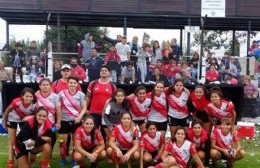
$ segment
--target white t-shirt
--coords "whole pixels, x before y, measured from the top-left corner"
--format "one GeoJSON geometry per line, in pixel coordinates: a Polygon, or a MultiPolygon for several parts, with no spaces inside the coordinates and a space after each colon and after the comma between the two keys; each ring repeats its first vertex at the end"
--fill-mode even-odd
{"type": "Polygon", "coordinates": [[[120,57],[122,63],[123,62],[128,61],[127,57],[127,53],[131,53],[131,50],[129,45],[125,44],[123,44],[120,42],[121,43],[117,43],[116,46],[117,52],[120,57]]]}

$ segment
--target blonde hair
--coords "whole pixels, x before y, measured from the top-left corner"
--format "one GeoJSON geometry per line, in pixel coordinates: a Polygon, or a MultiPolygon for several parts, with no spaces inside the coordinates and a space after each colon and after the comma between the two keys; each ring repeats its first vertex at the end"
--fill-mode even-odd
{"type": "Polygon", "coordinates": [[[244,80],[248,80],[250,84],[251,80],[251,77],[249,75],[245,75],[244,78],[244,80]]]}

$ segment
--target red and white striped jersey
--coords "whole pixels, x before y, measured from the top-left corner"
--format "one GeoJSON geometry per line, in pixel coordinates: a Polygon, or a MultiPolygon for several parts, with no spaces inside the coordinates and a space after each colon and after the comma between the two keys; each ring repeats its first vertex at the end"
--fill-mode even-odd
{"type": "Polygon", "coordinates": [[[234,106],[232,102],[224,101],[226,100],[221,100],[221,103],[219,107],[216,107],[213,103],[209,103],[207,107],[207,112],[210,117],[218,119],[220,121],[222,120],[220,119],[227,118],[231,118],[231,120],[233,116],[234,106]]]}
{"type": "Polygon", "coordinates": [[[198,154],[197,153],[197,152],[194,144],[187,140],[185,140],[181,146],[179,146],[175,143],[169,142],[165,149],[165,151],[169,152],[176,160],[177,164],[181,166],[182,168],[186,168],[187,167],[187,163],[192,155],[198,154]]]}
{"type": "Polygon", "coordinates": [[[187,106],[187,103],[189,96],[184,90],[179,97],[177,97],[174,95],[173,94],[167,95],[167,101],[169,106],[168,115],[175,118],[180,119],[186,118],[189,114],[187,106]]]}
{"type": "Polygon", "coordinates": [[[166,95],[163,91],[159,97],[155,95],[154,96],[153,100],[152,98],[150,113],[149,111],[148,120],[150,121],[159,122],[163,122],[167,121],[167,114],[168,116],[167,108],[166,95]]]}
{"type": "Polygon", "coordinates": [[[161,133],[162,132],[157,131],[155,136],[153,137],[149,136],[147,132],[146,132],[142,135],[141,140],[140,147],[147,151],[152,153],[153,152],[157,151],[165,142],[165,140],[161,133]]]}
{"type": "Polygon", "coordinates": [[[136,127],[135,126],[133,130],[131,130],[131,128],[127,130],[123,130],[125,129],[121,126],[123,125],[117,125],[114,129],[112,133],[111,137],[115,138],[116,142],[116,147],[117,145],[120,149],[125,150],[127,150],[133,147],[133,143],[134,139],[137,139],[138,135],[138,131],[136,127]]]}

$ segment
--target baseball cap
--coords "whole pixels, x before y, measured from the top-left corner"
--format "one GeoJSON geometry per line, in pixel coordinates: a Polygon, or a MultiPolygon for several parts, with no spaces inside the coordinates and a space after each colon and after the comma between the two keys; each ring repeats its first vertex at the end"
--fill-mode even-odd
{"type": "Polygon", "coordinates": [[[61,67],[62,70],[67,69],[71,69],[70,65],[66,64],[62,65],[62,69],[61,67]]]}

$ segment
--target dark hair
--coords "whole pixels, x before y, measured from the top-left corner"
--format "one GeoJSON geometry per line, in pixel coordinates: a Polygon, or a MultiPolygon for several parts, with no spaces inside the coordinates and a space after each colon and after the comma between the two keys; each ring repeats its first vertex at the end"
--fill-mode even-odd
{"type": "Polygon", "coordinates": [[[102,65],[100,69],[101,72],[101,69],[106,68],[109,72],[110,70],[110,68],[106,65],[102,65]]]}
{"type": "MultiPolygon", "coordinates": [[[[154,46],[155,43],[158,43],[158,48],[160,48],[160,45],[158,41],[154,41],[153,46],[153,53],[156,57],[156,48],[154,46]]],[[[157,59],[157,61],[158,61],[158,60],[157,59]]]]}
{"type": "Polygon", "coordinates": [[[125,64],[126,67],[131,66],[129,65],[133,66],[133,65],[131,61],[126,61],[125,64]]]}
{"type": "Polygon", "coordinates": [[[173,92],[175,92],[174,86],[179,82],[181,82],[184,86],[184,81],[181,79],[176,79],[173,84],[169,87],[168,91],[168,95],[169,95],[173,92]]]}
{"type": "MultiPolygon", "coordinates": [[[[118,88],[114,93],[111,98],[110,102],[116,102],[116,98],[115,98],[118,92],[122,92],[125,97],[126,95],[126,94],[124,90],[120,88],[118,88]]],[[[129,109],[129,104],[127,100],[126,101],[126,97],[122,103],[122,107],[125,109],[126,109],[127,112],[129,109]]]]}
{"type": "Polygon", "coordinates": [[[79,80],[78,77],[74,75],[70,76],[69,76],[67,81],[69,82],[70,79],[71,81],[71,79],[76,81],[78,84],[79,80]]]}
{"type": "MultiPolygon", "coordinates": [[[[151,105],[154,99],[155,94],[155,90],[153,89],[151,93],[151,105]]],[[[163,84],[164,87],[164,81],[157,81],[154,86],[154,89],[157,85],[158,84],[163,84]]],[[[156,68],[155,67],[155,69],[156,69],[156,68]]]]}
{"type": "Polygon", "coordinates": [[[147,125],[145,126],[148,131],[148,129],[149,127],[153,125],[157,128],[157,124],[154,122],[149,121],[145,124],[147,125]]]}
{"type": "Polygon", "coordinates": [[[217,86],[216,87],[212,87],[210,90],[210,96],[214,93],[218,94],[222,99],[223,97],[223,95],[220,88],[217,86]]]}
{"type": "Polygon", "coordinates": [[[18,42],[16,42],[15,45],[15,47],[22,47],[22,43],[18,42]]]}
{"type": "Polygon", "coordinates": [[[140,86],[139,86],[135,89],[134,94],[134,95],[138,95],[136,94],[141,90],[145,90],[145,92],[147,92],[147,88],[142,85],[140,86]]]}
{"type": "Polygon", "coordinates": [[[25,95],[27,93],[31,93],[33,95],[33,99],[32,103],[36,103],[35,91],[31,88],[25,87],[21,92],[21,97],[25,95]]]}
{"type": "Polygon", "coordinates": [[[156,63],[157,62],[158,63],[159,62],[163,63],[163,60],[161,59],[157,59],[156,63]]]}
{"type": "Polygon", "coordinates": [[[205,86],[203,84],[199,83],[200,84],[195,85],[194,91],[198,88],[202,89],[204,92],[204,94],[207,100],[209,100],[209,93],[205,86]]]}
{"type": "Polygon", "coordinates": [[[175,136],[179,130],[183,130],[185,134],[185,138],[187,138],[187,133],[185,128],[183,127],[177,127],[177,128],[174,133],[174,137],[172,137],[172,141],[175,142],[176,142],[176,137],[175,136]]]}
{"type": "Polygon", "coordinates": [[[200,119],[194,118],[192,121],[192,127],[193,127],[197,124],[199,124],[202,128],[203,124],[202,121],[200,119]]]}
{"type": "Polygon", "coordinates": [[[81,121],[82,121],[82,125],[87,119],[91,119],[93,121],[94,125],[93,129],[90,131],[91,143],[93,144],[95,141],[95,130],[96,132],[95,120],[92,116],[88,115],[87,115],[83,116],[83,117],[81,121]]]}
{"type": "Polygon", "coordinates": [[[47,82],[50,84],[51,84],[51,82],[49,78],[45,77],[46,78],[42,78],[39,83],[39,85],[43,85],[41,84],[46,81],[47,82]]]}
{"type": "Polygon", "coordinates": [[[132,121],[132,115],[128,112],[123,112],[120,117],[121,120],[125,114],[128,114],[130,117],[132,121]]]}
{"type": "Polygon", "coordinates": [[[34,120],[32,134],[36,136],[38,135],[38,126],[39,124],[36,117],[39,112],[41,111],[45,111],[47,114],[48,117],[48,113],[49,113],[47,109],[43,106],[39,106],[35,112],[34,115],[34,120]]]}
{"type": "Polygon", "coordinates": [[[142,48],[144,49],[148,47],[150,48],[150,44],[146,43],[143,43],[142,48]]]}

